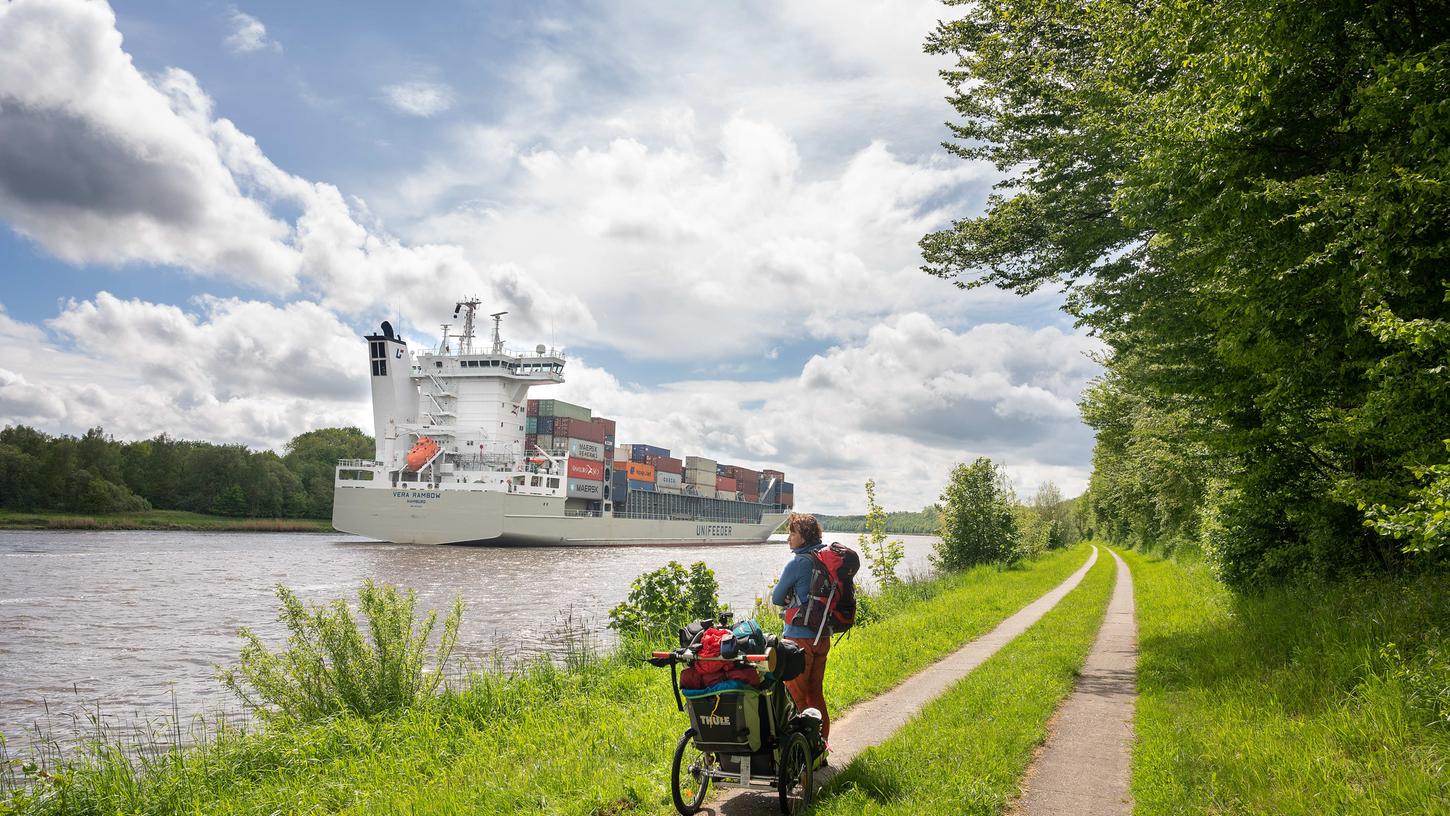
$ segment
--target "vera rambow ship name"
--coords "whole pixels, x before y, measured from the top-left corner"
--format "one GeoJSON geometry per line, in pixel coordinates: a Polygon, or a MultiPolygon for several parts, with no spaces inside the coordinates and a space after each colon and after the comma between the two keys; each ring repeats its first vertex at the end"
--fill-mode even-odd
{"type": "Polygon", "coordinates": [[[398,543],[505,545],[669,545],[764,541],[794,505],[794,490],[782,471],[723,464],[700,456],[672,457],[670,449],[644,444],[616,444],[616,423],[580,406],[549,399],[529,399],[529,389],[564,382],[565,352],[541,345],[528,352],[506,348],[500,334],[504,312],[494,313],[491,343],[475,344],[478,300],[460,301],[453,314],[463,322],[457,334],[445,323],[437,349],[414,353],[386,321],[376,334],[367,335],[376,450],[372,460],[341,460],[336,468],[333,525],[341,531],[398,543]]]}

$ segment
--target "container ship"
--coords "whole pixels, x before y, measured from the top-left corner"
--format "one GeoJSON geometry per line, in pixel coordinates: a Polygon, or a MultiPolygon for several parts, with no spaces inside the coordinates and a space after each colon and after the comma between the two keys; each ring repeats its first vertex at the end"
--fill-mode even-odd
{"type": "Polygon", "coordinates": [[[565,353],[539,344],[532,352],[506,349],[501,337],[502,312],[493,314],[492,341],[474,346],[477,300],[459,302],[453,316],[462,319],[461,331],[451,335],[453,324],[445,324],[436,350],[414,353],[386,321],[367,341],[374,425],[375,459],[339,461],[335,474],[333,526],[340,531],[397,543],[515,546],[668,545],[755,543],[767,540],[793,507],[793,486],[780,470],[755,470],[698,456],[672,457],[670,449],[642,443],[616,444],[616,423],[580,406],[553,399],[529,399],[530,387],[564,382],[565,353]]]}

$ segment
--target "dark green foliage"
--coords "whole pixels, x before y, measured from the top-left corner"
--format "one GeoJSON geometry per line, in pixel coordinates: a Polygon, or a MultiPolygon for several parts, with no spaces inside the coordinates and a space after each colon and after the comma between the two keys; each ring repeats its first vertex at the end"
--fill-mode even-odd
{"type": "Polygon", "coordinates": [[[355,428],[327,428],[301,434],[288,443],[286,458],[269,451],[251,451],[243,446],[175,440],[165,435],[137,442],[117,442],[95,427],[82,437],[52,436],[24,426],[0,428],[0,508],[21,511],[64,511],[91,514],[139,512],[155,508],[242,517],[287,518],[331,518],[334,467],[338,459],[372,457],[373,439],[355,428]]]}
{"type": "Polygon", "coordinates": [[[1279,2],[1045,4],[1029,0],[952,1],[965,15],[938,27],[927,49],[959,58],[946,74],[959,115],[949,149],[963,157],[991,161],[1008,175],[982,214],[922,239],[927,271],[966,286],[997,285],[1025,294],[1047,284],[1068,289],[1068,309],[1109,344],[1108,377],[1088,398],[1087,415],[1101,436],[1091,501],[1113,540],[1200,544],[1235,587],[1398,567],[1408,562],[1400,544],[1365,527],[1360,506],[1405,506],[1418,486],[1412,472],[1447,460],[1441,441],[1450,436],[1450,317],[1446,268],[1450,239],[1450,16],[1443,7],[1404,0],[1279,2]]]}
{"type": "MultiPolygon", "coordinates": [[[[903,534],[933,535],[937,533],[940,523],[940,508],[934,505],[927,507],[920,511],[886,511],[884,531],[888,533],[903,534]]],[[[864,515],[832,516],[820,514],[814,514],[824,531],[862,533],[868,531],[868,517],[864,515]]]]}
{"type": "Polygon", "coordinates": [[[719,585],[712,570],[702,561],[695,562],[687,569],[676,561],[670,561],[665,566],[638,576],[632,583],[627,599],[609,611],[610,628],[627,636],[640,638],[654,644],[663,644],[673,640],[679,628],[692,621],[716,616],[723,609],[718,598],[719,585]]]}
{"type": "Polygon", "coordinates": [[[960,464],[955,466],[941,499],[942,512],[939,536],[931,561],[940,570],[956,571],[983,564],[1010,564],[1021,558],[1021,539],[1014,513],[1014,495],[1005,474],[988,458],[980,457],[970,465],[960,464]]]}
{"type": "Polygon", "coordinates": [[[338,715],[368,716],[404,710],[423,701],[436,692],[456,642],[463,609],[462,596],[456,598],[438,639],[429,670],[424,669],[427,647],[438,616],[432,609],[419,621],[415,620],[416,593],[411,589],[402,594],[392,585],[377,586],[370,578],[358,592],[359,621],[345,601],[338,598],[326,606],[306,605],[280,583],[275,590],[283,609],[278,617],[290,633],[286,648],[273,652],[247,627],[238,632],[244,641],[238,666],[220,672],[221,681],[251,710],[265,717],[310,722],[338,715]]]}

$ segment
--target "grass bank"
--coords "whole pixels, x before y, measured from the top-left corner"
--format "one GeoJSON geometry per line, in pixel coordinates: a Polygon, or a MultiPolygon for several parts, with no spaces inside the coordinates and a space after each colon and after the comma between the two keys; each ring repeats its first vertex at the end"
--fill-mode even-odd
{"type": "Polygon", "coordinates": [[[46,511],[42,512],[23,512],[0,510],[0,529],[109,530],[251,531],[256,532],[333,532],[331,521],[319,519],[272,519],[224,517],[176,510],[153,510],[145,512],[89,515],[46,511]]]}
{"type": "Polygon", "coordinates": [[[825,815],[950,813],[955,814],[997,814],[1018,793],[1020,780],[1037,746],[1047,737],[1046,721],[1071,690],[1101,624],[1114,580],[1114,561],[1105,551],[1080,585],[1024,634],[1016,638],[941,697],[925,706],[919,715],[888,741],[863,753],[825,788],[814,813],[825,815]]]}
{"type": "Polygon", "coordinates": [[[1384,578],[1272,591],[1257,597],[1233,597],[1200,565],[1184,565],[1131,552],[1125,554],[1135,578],[1140,645],[1137,745],[1133,760],[1133,792],[1139,814],[1230,813],[1317,814],[1441,814],[1450,812],[1450,601],[1446,572],[1409,579],[1384,578]]]}
{"type": "MultiPolygon", "coordinates": [[[[392,716],[336,719],[306,726],[271,726],[248,733],[224,732],[187,751],[166,753],[142,762],[101,746],[74,767],[63,770],[38,788],[40,799],[17,799],[7,808],[15,813],[264,814],[283,812],[511,814],[525,812],[576,814],[668,813],[668,759],[686,720],[674,708],[667,672],[642,665],[634,655],[617,653],[595,657],[577,656],[568,669],[540,662],[512,672],[479,673],[427,705],[392,716]]],[[[836,710],[882,691],[984,631],[1066,578],[1087,558],[1088,548],[1079,546],[1006,571],[984,568],[915,585],[877,605],[882,618],[852,633],[834,649],[826,696],[836,710]]]]}

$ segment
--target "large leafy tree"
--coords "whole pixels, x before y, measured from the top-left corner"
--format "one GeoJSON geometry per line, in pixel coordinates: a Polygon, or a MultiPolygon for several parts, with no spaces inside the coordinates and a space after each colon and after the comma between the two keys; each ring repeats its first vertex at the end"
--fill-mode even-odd
{"type": "MultiPolygon", "coordinates": [[[[1155,434],[1174,455],[1210,460],[1205,470],[1221,477],[1204,511],[1214,520],[1205,538],[1226,579],[1237,586],[1395,564],[1404,558],[1395,542],[1366,528],[1359,506],[1402,503],[1416,487],[1412,469],[1444,461],[1449,343],[1444,332],[1416,331],[1421,343],[1404,343],[1402,326],[1446,325],[1450,230],[1450,13],[1439,3],[1257,0],[1078,3],[1035,0],[947,0],[965,12],[929,37],[928,50],[958,57],[947,77],[959,115],[948,149],[965,158],[991,161],[1006,175],[982,216],[963,219],[921,241],[928,271],[966,286],[997,285],[1026,294],[1047,284],[1067,289],[1069,309],[1110,344],[1109,381],[1089,402],[1128,399],[1155,421],[1129,423],[1120,449],[1134,455],[1100,458],[1096,468],[1126,467],[1149,454],[1155,434]]],[[[1124,492],[1131,473],[1094,481],[1096,510],[1116,500],[1158,504],[1158,486],[1124,492]]],[[[1113,408],[1095,413],[1122,425],[1113,408]]]]}

